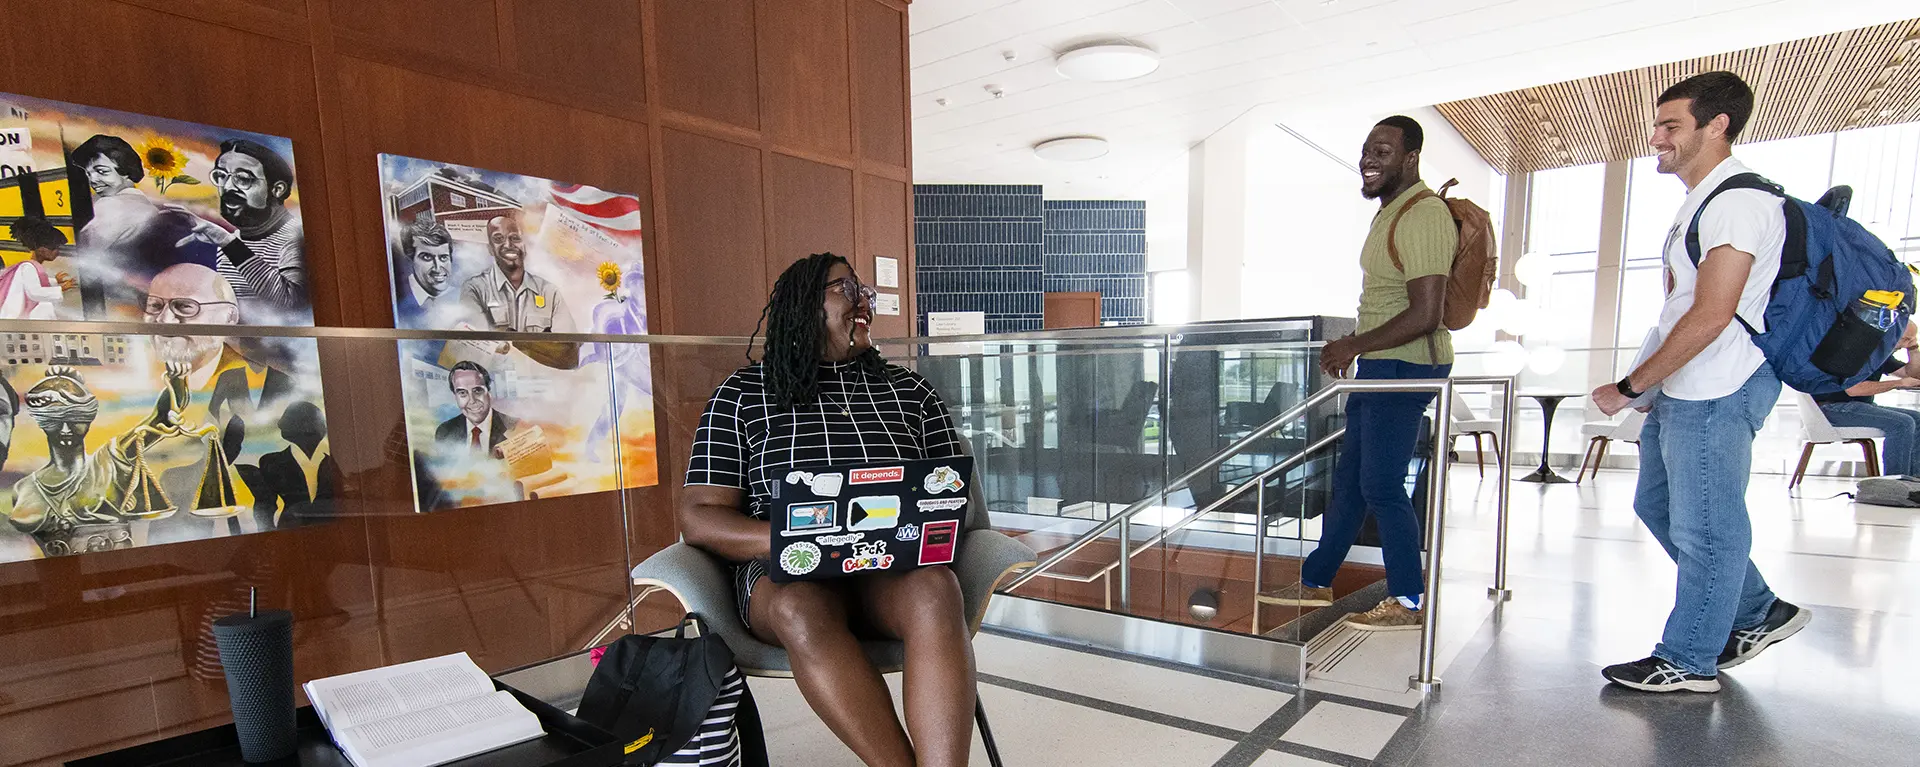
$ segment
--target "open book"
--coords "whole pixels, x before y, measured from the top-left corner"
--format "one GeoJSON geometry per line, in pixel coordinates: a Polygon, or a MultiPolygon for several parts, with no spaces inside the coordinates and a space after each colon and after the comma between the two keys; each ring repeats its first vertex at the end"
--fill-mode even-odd
{"type": "Polygon", "coordinates": [[[431,767],[543,736],[544,730],[537,717],[507,692],[498,689],[465,652],[310,681],[304,685],[308,698],[337,745],[357,767],[431,767]]]}

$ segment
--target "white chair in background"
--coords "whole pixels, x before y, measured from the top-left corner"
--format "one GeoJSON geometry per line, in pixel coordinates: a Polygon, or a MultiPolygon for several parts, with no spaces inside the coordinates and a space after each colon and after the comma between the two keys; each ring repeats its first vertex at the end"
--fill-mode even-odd
{"type": "Polygon", "coordinates": [[[1804,476],[1816,445],[1844,443],[1856,444],[1861,447],[1867,466],[1868,476],[1879,476],[1881,472],[1878,450],[1873,440],[1885,437],[1883,430],[1870,427],[1837,427],[1831,424],[1811,395],[1796,390],[1793,394],[1799,409],[1804,446],[1798,465],[1788,485],[1789,490],[1794,489],[1804,476]]]}
{"type": "MultiPolygon", "coordinates": [[[[1498,434],[1499,425],[1497,420],[1481,418],[1468,404],[1457,388],[1452,395],[1452,423],[1449,429],[1449,450],[1452,450],[1454,442],[1460,438],[1470,436],[1475,440],[1476,450],[1476,462],[1480,476],[1484,478],[1484,452],[1483,439],[1491,438],[1496,459],[1502,454],[1498,434]]],[[[1499,467],[1504,471],[1505,466],[1499,467]]]]}
{"type": "Polygon", "coordinates": [[[1590,439],[1580,470],[1576,477],[1575,484],[1582,482],[1591,464],[1593,476],[1597,477],[1612,440],[1637,444],[1645,421],[1645,414],[1637,410],[1629,409],[1625,418],[1618,422],[1606,421],[1588,422],[1582,425],[1581,434],[1590,439]]]}

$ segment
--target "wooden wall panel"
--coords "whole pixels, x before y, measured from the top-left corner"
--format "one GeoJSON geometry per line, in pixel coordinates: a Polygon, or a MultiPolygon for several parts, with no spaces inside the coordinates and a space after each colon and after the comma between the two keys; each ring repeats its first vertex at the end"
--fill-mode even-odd
{"type": "Polygon", "coordinates": [[[510,39],[505,46],[513,68],[544,81],[561,81],[581,93],[602,95],[615,100],[644,101],[642,35],[640,6],[632,0],[512,0],[511,23],[504,31],[510,39]]]}
{"type": "Polygon", "coordinates": [[[753,0],[701,0],[697,2],[657,2],[651,6],[657,25],[656,36],[663,104],[672,109],[752,130],[760,129],[760,99],[756,68],[753,0]]]}
{"type": "Polygon", "coordinates": [[[877,2],[853,2],[850,7],[853,23],[853,56],[858,108],[858,130],[862,158],[899,166],[907,165],[907,126],[909,122],[906,96],[908,67],[903,32],[905,14],[877,2]]]}
{"type": "Polygon", "coordinates": [[[698,335],[746,335],[761,310],[767,290],[763,223],[761,153],[749,147],[669,128],[663,134],[663,171],[668,189],[675,190],[661,207],[661,222],[671,250],[660,259],[662,281],[668,289],[661,299],[671,333],[698,335]]]}
{"type": "Polygon", "coordinates": [[[495,67],[501,64],[501,38],[495,0],[407,0],[401,3],[390,0],[330,0],[333,21],[339,26],[363,33],[393,48],[422,52],[475,67],[495,67]]]}
{"type": "Polygon", "coordinates": [[[759,0],[756,10],[763,124],[776,143],[844,158],[852,155],[848,54],[847,0],[759,0]]]}
{"type": "MultiPolygon", "coordinates": [[[[324,275],[336,267],[328,223],[330,214],[312,62],[306,46],[105,0],[75,0],[57,3],[11,0],[0,7],[12,40],[8,48],[21,72],[0,85],[0,89],[40,97],[292,138],[302,218],[306,228],[309,270],[324,275]],[[154,29],[166,29],[168,50],[221,51],[221,56],[152,56],[154,29]]],[[[315,319],[324,325],[342,319],[331,292],[314,296],[315,319]]]]}
{"type": "Polygon", "coordinates": [[[354,302],[367,325],[391,327],[391,289],[388,275],[377,154],[389,153],[596,186],[641,196],[644,220],[649,191],[646,141],[633,124],[597,113],[564,108],[541,101],[342,56],[339,71],[341,90],[355,96],[344,105],[348,177],[351,182],[356,252],[370,255],[341,266],[338,278],[343,301],[354,302]]]}
{"type": "Polygon", "coordinates": [[[908,208],[908,185],[895,180],[863,174],[861,178],[861,194],[859,266],[861,277],[871,284],[874,280],[874,258],[879,255],[899,260],[900,284],[899,289],[878,289],[899,294],[901,298],[901,314],[897,316],[875,316],[873,332],[876,337],[904,337],[912,334],[913,292],[909,237],[911,223],[908,208]]]}
{"type": "Polygon", "coordinates": [[[306,3],[302,0],[242,0],[248,4],[255,5],[270,9],[275,11],[292,15],[304,15],[306,11],[306,3]]]}
{"type": "MultiPolygon", "coordinates": [[[[769,283],[795,260],[817,252],[833,252],[855,261],[853,182],[853,173],[848,170],[776,153],[773,157],[769,183],[768,214],[772,221],[771,243],[765,262],[769,283]]],[[[870,262],[862,274],[871,275],[870,262]]]]}

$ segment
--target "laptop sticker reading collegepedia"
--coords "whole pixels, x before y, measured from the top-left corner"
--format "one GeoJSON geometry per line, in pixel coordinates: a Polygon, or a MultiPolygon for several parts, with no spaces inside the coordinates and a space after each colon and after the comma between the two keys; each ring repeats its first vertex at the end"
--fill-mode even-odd
{"type": "Polygon", "coordinates": [[[967,480],[973,470],[971,457],[958,457],[852,466],[834,466],[789,472],[774,490],[775,513],[771,533],[774,567],[770,569],[773,581],[788,582],[843,577],[879,571],[903,571],[923,566],[953,563],[968,505],[967,480]]]}

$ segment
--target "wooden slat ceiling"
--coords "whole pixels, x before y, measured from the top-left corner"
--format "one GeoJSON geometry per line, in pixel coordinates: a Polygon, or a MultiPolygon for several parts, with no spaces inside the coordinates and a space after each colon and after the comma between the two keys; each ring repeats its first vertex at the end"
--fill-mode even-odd
{"type": "Polygon", "coordinates": [[[1641,157],[1652,153],[1646,142],[1654,100],[1665,87],[1697,73],[1719,70],[1734,71],[1755,88],[1758,107],[1740,140],[1745,143],[1920,121],[1920,19],[1898,22],[1693,59],[1440,104],[1436,107],[1492,167],[1508,174],[1641,157]]]}

